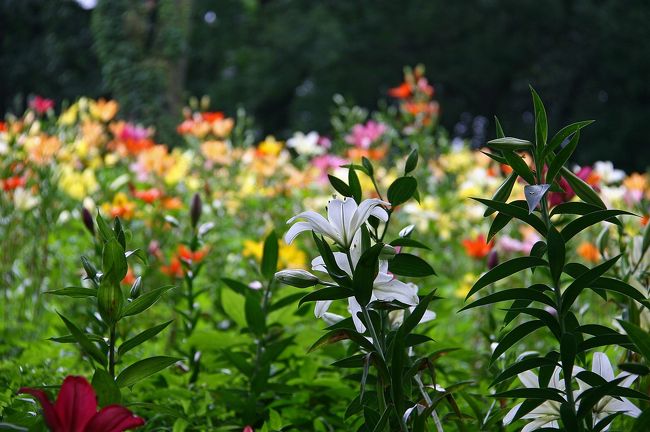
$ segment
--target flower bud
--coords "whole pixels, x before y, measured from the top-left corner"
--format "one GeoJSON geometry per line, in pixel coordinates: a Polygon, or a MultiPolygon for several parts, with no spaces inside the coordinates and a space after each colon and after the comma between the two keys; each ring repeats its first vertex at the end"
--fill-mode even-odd
{"type": "Polygon", "coordinates": [[[131,299],[135,299],[140,296],[142,283],[141,282],[141,277],[137,277],[132,286],[130,290],[129,298],[130,297],[131,299]]]}
{"type": "Polygon", "coordinates": [[[197,193],[195,193],[192,200],[190,212],[192,227],[194,228],[196,227],[201,216],[202,210],[202,201],[200,195],[197,193]]]}
{"type": "Polygon", "coordinates": [[[82,207],[82,219],[83,223],[88,230],[94,238],[95,232],[93,218],[90,212],[86,207],[82,207]]]}
{"type": "Polygon", "coordinates": [[[490,270],[497,266],[499,263],[499,259],[497,251],[493,249],[489,253],[487,259],[487,264],[488,270],[490,270]]]}
{"type": "Polygon", "coordinates": [[[381,260],[389,260],[393,259],[398,252],[396,248],[388,244],[385,244],[380,253],[379,258],[381,260]]]}
{"type": "Polygon", "coordinates": [[[299,288],[304,288],[311,287],[316,285],[320,282],[318,278],[314,275],[307,271],[298,269],[294,269],[292,270],[283,270],[275,273],[275,279],[284,284],[292,286],[299,288]]]}

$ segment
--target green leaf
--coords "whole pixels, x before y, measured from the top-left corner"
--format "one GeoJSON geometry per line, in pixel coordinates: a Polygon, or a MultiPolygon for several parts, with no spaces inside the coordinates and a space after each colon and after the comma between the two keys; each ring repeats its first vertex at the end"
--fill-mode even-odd
{"type": "Polygon", "coordinates": [[[530,86],[533,102],[535,113],[535,131],[536,141],[537,147],[541,150],[543,150],[546,144],[548,132],[548,122],[546,112],[543,104],[539,96],[532,86],[530,86]]]}
{"type": "Polygon", "coordinates": [[[523,372],[543,366],[549,366],[553,367],[557,364],[548,358],[544,357],[527,357],[515,363],[507,368],[496,377],[490,385],[492,387],[498,384],[523,372]]]}
{"type": "Polygon", "coordinates": [[[106,355],[100,351],[94,343],[90,341],[82,331],[73,323],[61,314],[57,312],[60,317],[72,335],[79,344],[83,350],[103,367],[106,365],[106,355]]]}
{"type": "MultiPolygon", "coordinates": [[[[504,181],[497,190],[491,200],[501,202],[506,202],[510,196],[515,183],[517,179],[517,173],[513,171],[504,181]]],[[[484,218],[495,212],[496,210],[489,208],[484,211],[484,218]]]]}
{"type": "Polygon", "coordinates": [[[597,211],[603,210],[601,208],[584,202],[576,201],[570,201],[568,202],[560,203],[552,209],[550,213],[550,217],[560,214],[583,215],[597,211]]]}
{"type": "Polygon", "coordinates": [[[581,430],[578,419],[577,420],[575,409],[569,402],[565,402],[560,405],[560,416],[562,423],[563,427],[568,431],[577,431],[581,430]]]}
{"type": "Polygon", "coordinates": [[[103,369],[96,369],[93,375],[92,382],[92,386],[96,393],[98,401],[98,406],[103,407],[113,404],[121,404],[121,393],[119,388],[113,378],[103,369]]]}
{"type": "Polygon", "coordinates": [[[566,400],[560,395],[560,390],[549,388],[522,388],[520,389],[514,389],[496,393],[490,396],[492,397],[499,398],[519,398],[532,399],[551,400],[562,403],[566,400]]]}
{"type": "Polygon", "coordinates": [[[125,252],[125,258],[129,259],[132,255],[133,256],[141,261],[142,264],[147,265],[148,265],[148,260],[146,252],[143,250],[138,248],[133,250],[125,252]]]}
{"type": "Polygon", "coordinates": [[[571,376],[577,353],[578,341],[575,335],[569,332],[562,334],[560,345],[560,356],[562,367],[563,372],[565,376],[571,376]]]}
{"type": "Polygon", "coordinates": [[[578,197],[588,203],[599,207],[605,209],[605,205],[596,192],[586,183],[566,167],[562,167],[561,170],[562,177],[564,177],[578,197]]]}
{"type": "Polygon", "coordinates": [[[263,252],[260,268],[262,275],[268,280],[272,280],[277,269],[279,253],[278,239],[275,231],[271,231],[264,241],[263,252]]]}
{"type": "Polygon", "coordinates": [[[640,291],[628,284],[620,280],[606,277],[600,277],[594,281],[591,285],[592,288],[602,289],[618,293],[630,298],[647,307],[648,307],[648,300],[640,291]]]}
{"type": "Polygon", "coordinates": [[[417,149],[413,149],[408,156],[405,164],[405,168],[404,175],[406,175],[413,171],[416,167],[418,162],[418,151],[417,149]]]}
{"type": "Polygon", "coordinates": [[[496,115],[494,118],[495,121],[496,135],[497,138],[504,138],[505,136],[502,126],[496,115]]]}
{"type": "Polygon", "coordinates": [[[109,240],[113,239],[117,240],[113,231],[101,215],[98,209],[97,213],[96,220],[101,238],[105,242],[109,241],[109,240]]]}
{"type": "Polygon", "coordinates": [[[487,142],[487,146],[491,148],[504,151],[508,151],[527,150],[532,148],[533,144],[529,141],[516,138],[512,137],[504,137],[502,138],[498,138],[487,142]]]}
{"type": "Polygon", "coordinates": [[[361,306],[365,306],[369,303],[372,295],[374,281],[378,272],[378,266],[379,256],[384,246],[384,243],[377,243],[369,249],[365,251],[359,260],[354,270],[353,279],[353,284],[355,297],[361,306]]]}
{"type": "Polygon", "coordinates": [[[362,335],[351,329],[338,329],[330,331],[320,338],[309,348],[308,352],[311,352],[321,347],[344,340],[351,340],[361,347],[370,352],[374,352],[375,349],[371,342],[362,335]]]}
{"type": "Polygon", "coordinates": [[[312,235],[316,244],[320,254],[323,259],[326,269],[331,278],[338,283],[338,285],[348,288],[352,288],[352,281],[349,275],[339,267],[335,260],[334,255],[328,243],[321,237],[320,238],[312,231],[312,235]]]}
{"type": "Polygon", "coordinates": [[[417,181],[414,177],[401,177],[397,179],[389,186],[387,194],[388,200],[391,203],[392,207],[396,207],[407,201],[413,196],[417,189],[417,181]]]}
{"type": "Polygon", "coordinates": [[[527,288],[513,288],[493,293],[480,298],[459,310],[462,311],[473,308],[510,300],[527,300],[530,302],[536,301],[552,307],[556,306],[555,305],[554,301],[538,290],[527,288]]]}
{"type": "Polygon", "coordinates": [[[500,356],[504,353],[511,347],[522,339],[538,329],[545,327],[545,323],[540,320],[534,320],[523,323],[507,333],[501,338],[497,346],[493,352],[490,361],[491,364],[500,356]]]}
{"type": "Polygon", "coordinates": [[[128,270],[128,266],[125,255],[124,248],[119,244],[118,240],[113,238],[104,244],[102,255],[102,266],[104,275],[102,279],[107,279],[117,284],[125,277],[128,270]]]}
{"type": "Polygon", "coordinates": [[[641,260],[650,247],[650,223],[648,223],[645,228],[642,242],[641,255],[639,258],[641,260]]]}
{"type": "Polygon", "coordinates": [[[121,344],[118,350],[118,356],[123,356],[127,352],[155,336],[167,327],[174,320],[171,320],[161,324],[145,330],[137,335],[127,340],[121,344]]]}
{"type": "Polygon", "coordinates": [[[562,234],[559,233],[555,227],[551,225],[548,232],[547,239],[548,240],[547,247],[547,253],[552,279],[556,287],[559,283],[560,279],[565,263],[566,252],[565,247],[565,241],[562,234]]]}
{"type": "Polygon", "coordinates": [[[582,231],[596,224],[604,221],[612,223],[621,224],[615,217],[621,215],[635,215],[632,213],[621,210],[600,210],[590,213],[589,213],[574,220],[565,226],[562,230],[562,237],[568,242],[573,237],[582,231]]]}
{"type": "Polygon", "coordinates": [[[512,151],[504,151],[503,154],[508,163],[518,175],[522,177],[528,184],[534,185],[536,182],[535,176],[529,167],[524,159],[518,154],[512,151]]]}
{"type": "Polygon", "coordinates": [[[181,358],[165,356],[155,356],[135,362],[123,370],[116,379],[116,383],[120,388],[125,387],[129,387],[135,384],[145,378],[163,370],[182,359],[181,358]]]}
{"type": "Polygon", "coordinates": [[[222,280],[230,289],[239,294],[243,296],[245,296],[250,290],[250,288],[245,284],[239,281],[237,281],[233,279],[226,278],[222,278],[222,280]]]}
{"type": "Polygon", "coordinates": [[[245,301],[245,314],[247,323],[250,330],[257,336],[263,335],[266,329],[265,315],[257,297],[252,295],[247,295],[245,301]]]}
{"type": "Polygon", "coordinates": [[[304,296],[300,299],[299,306],[301,306],[305,303],[308,302],[326,300],[332,300],[343,299],[348,298],[354,296],[354,291],[350,289],[346,288],[338,287],[326,287],[328,288],[323,288],[308,294],[304,296]]]}
{"type": "Polygon", "coordinates": [[[398,338],[404,339],[420,322],[430,303],[435,297],[435,290],[421,300],[408,317],[407,317],[399,328],[399,333],[398,338]]]}
{"type": "Polygon", "coordinates": [[[364,156],[363,158],[362,156],[362,165],[365,169],[366,170],[366,174],[370,177],[373,178],[374,174],[374,169],[371,162],[364,156]]]}
{"type": "Polygon", "coordinates": [[[335,190],[345,197],[352,197],[352,195],[351,191],[349,187],[345,182],[338,178],[332,175],[328,174],[328,176],[330,183],[335,190]]]}
{"type": "Polygon", "coordinates": [[[70,286],[62,289],[50,291],[46,291],[43,293],[54,295],[65,296],[73,298],[82,298],[93,297],[97,296],[97,290],[95,289],[79,287],[74,286],[70,286]]]}
{"type": "Polygon", "coordinates": [[[359,204],[362,198],[362,191],[358,176],[357,175],[355,170],[352,166],[348,171],[348,182],[350,191],[355,201],[359,204]]]}
{"type": "Polygon", "coordinates": [[[638,326],[632,323],[622,320],[618,320],[619,324],[623,327],[629,337],[643,355],[645,357],[646,361],[650,363],[650,333],[638,326]]]}
{"type": "Polygon", "coordinates": [[[166,292],[175,287],[172,285],[157,288],[143,294],[125,306],[123,312],[124,317],[133,315],[138,314],[149,308],[151,306],[166,292]]]}
{"type": "Polygon", "coordinates": [[[542,220],[534,214],[529,214],[527,207],[527,203],[523,200],[506,203],[480,198],[470,198],[509,216],[519,219],[526,223],[538,231],[541,235],[546,235],[546,226],[542,220]]]}
{"type": "Polygon", "coordinates": [[[549,265],[546,261],[540,258],[528,256],[529,257],[517,257],[498,265],[483,275],[474,285],[465,298],[467,299],[483,288],[493,283],[505,278],[522,270],[535,267],[549,265]]]}
{"type": "Polygon", "coordinates": [[[433,268],[425,261],[423,259],[411,254],[405,253],[398,253],[393,259],[389,261],[389,270],[392,274],[409,277],[424,277],[434,275],[436,274],[433,268]]]}
{"type": "Polygon", "coordinates": [[[574,280],[566,289],[562,295],[562,307],[560,313],[562,315],[569,310],[581,292],[595,281],[612,267],[622,255],[619,255],[595,267],[584,273],[574,280]]]}
{"type": "Polygon", "coordinates": [[[543,159],[545,160],[548,155],[549,155],[564,142],[566,138],[567,138],[581,129],[594,122],[591,120],[587,121],[582,121],[574,123],[564,127],[558,132],[555,135],[551,140],[549,144],[544,151],[544,155],[543,159]]]}
{"type": "Polygon", "coordinates": [[[580,137],[580,133],[578,130],[567,145],[559,152],[550,165],[546,175],[546,183],[552,183],[560,172],[562,168],[576,149],[580,137]]]}
{"type": "Polygon", "coordinates": [[[398,246],[405,247],[410,247],[423,249],[430,250],[428,246],[416,240],[406,237],[401,237],[394,240],[389,243],[391,246],[398,247],[398,246]]]}
{"type": "MultiPolygon", "coordinates": [[[[512,219],[512,217],[503,213],[499,212],[494,219],[490,227],[486,241],[490,242],[494,236],[506,226],[512,219]]],[[[490,210],[492,209],[487,209],[490,210]]]]}

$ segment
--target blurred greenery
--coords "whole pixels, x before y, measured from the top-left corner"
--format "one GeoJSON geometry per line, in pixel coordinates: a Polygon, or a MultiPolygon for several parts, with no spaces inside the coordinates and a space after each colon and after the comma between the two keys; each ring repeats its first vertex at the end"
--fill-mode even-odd
{"type": "Polygon", "coordinates": [[[294,129],[327,131],[332,95],[339,93],[362,105],[372,107],[388,88],[399,84],[403,66],[423,63],[435,86],[442,109],[441,122],[457,136],[470,137],[477,146],[492,134],[492,116],[499,112],[507,134],[524,137],[534,119],[529,107],[528,84],[532,84],[546,100],[552,130],[563,121],[592,118],[597,121],[584,135],[585,144],[575,160],[580,164],[609,159],[622,168],[641,170],[650,165],[650,147],[643,132],[650,108],[650,25],[650,3],[644,0],[467,0],[460,2],[437,0],[372,0],[315,2],[304,0],[157,0],[101,3],[92,10],[83,10],[75,1],[0,0],[0,113],[20,111],[29,94],[40,94],[60,102],[82,95],[116,97],[124,104],[126,116],[146,120],[153,116],[167,143],[178,103],[190,96],[211,95],[214,108],[233,113],[239,104],[251,111],[264,130],[285,137],[294,129]],[[145,8],[140,45],[126,27],[125,19],[145,8]],[[192,7],[190,19],[183,17],[192,7]]]}

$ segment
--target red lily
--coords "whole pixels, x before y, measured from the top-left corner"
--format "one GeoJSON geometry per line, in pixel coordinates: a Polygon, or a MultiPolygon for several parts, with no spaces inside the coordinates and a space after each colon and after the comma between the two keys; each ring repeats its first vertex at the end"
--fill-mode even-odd
{"type": "Polygon", "coordinates": [[[51,99],[44,98],[40,96],[35,96],[30,102],[30,107],[35,110],[39,114],[43,114],[54,107],[54,101],[51,99]]]}
{"type": "Polygon", "coordinates": [[[26,393],[35,397],[41,404],[46,423],[52,432],[120,432],[144,425],[144,420],[120,405],[109,405],[97,412],[97,401],[95,391],[84,377],[76,376],[67,376],[64,381],[54,404],[49,400],[47,394],[40,390],[22,387],[18,393],[26,393]]]}

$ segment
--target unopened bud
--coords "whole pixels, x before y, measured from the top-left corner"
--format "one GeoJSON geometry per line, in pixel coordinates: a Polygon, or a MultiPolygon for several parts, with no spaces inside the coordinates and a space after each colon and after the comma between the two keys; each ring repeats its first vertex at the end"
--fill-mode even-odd
{"type": "Polygon", "coordinates": [[[85,226],[94,238],[95,232],[94,224],[93,220],[93,217],[89,210],[86,207],[82,207],[82,220],[85,226]]]}
{"type": "Polygon", "coordinates": [[[499,259],[497,251],[493,249],[489,253],[487,259],[487,264],[488,270],[490,270],[497,266],[499,263],[499,259]]]}
{"type": "Polygon", "coordinates": [[[197,193],[195,193],[192,200],[190,212],[192,227],[194,228],[196,227],[201,216],[202,210],[202,201],[200,195],[197,193]]]}
{"type": "Polygon", "coordinates": [[[386,244],[382,249],[380,253],[379,258],[381,260],[389,260],[393,259],[398,252],[396,248],[390,245],[386,244]]]}
{"type": "Polygon", "coordinates": [[[284,284],[292,286],[299,288],[304,288],[311,287],[317,285],[320,281],[316,276],[305,270],[295,269],[293,270],[283,270],[275,273],[275,279],[284,284]]]}
{"type": "Polygon", "coordinates": [[[408,226],[399,231],[398,235],[400,236],[398,237],[408,237],[413,231],[415,227],[415,225],[408,225],[408,226]]]}
{"type": "Polygon", "coordinates": [[[141,277],[137,277],[132,286],[130,290],[130,292],[129,296],[131,299],[135,299],[140,295],[142,283],[141,282],[141,277]]]}

